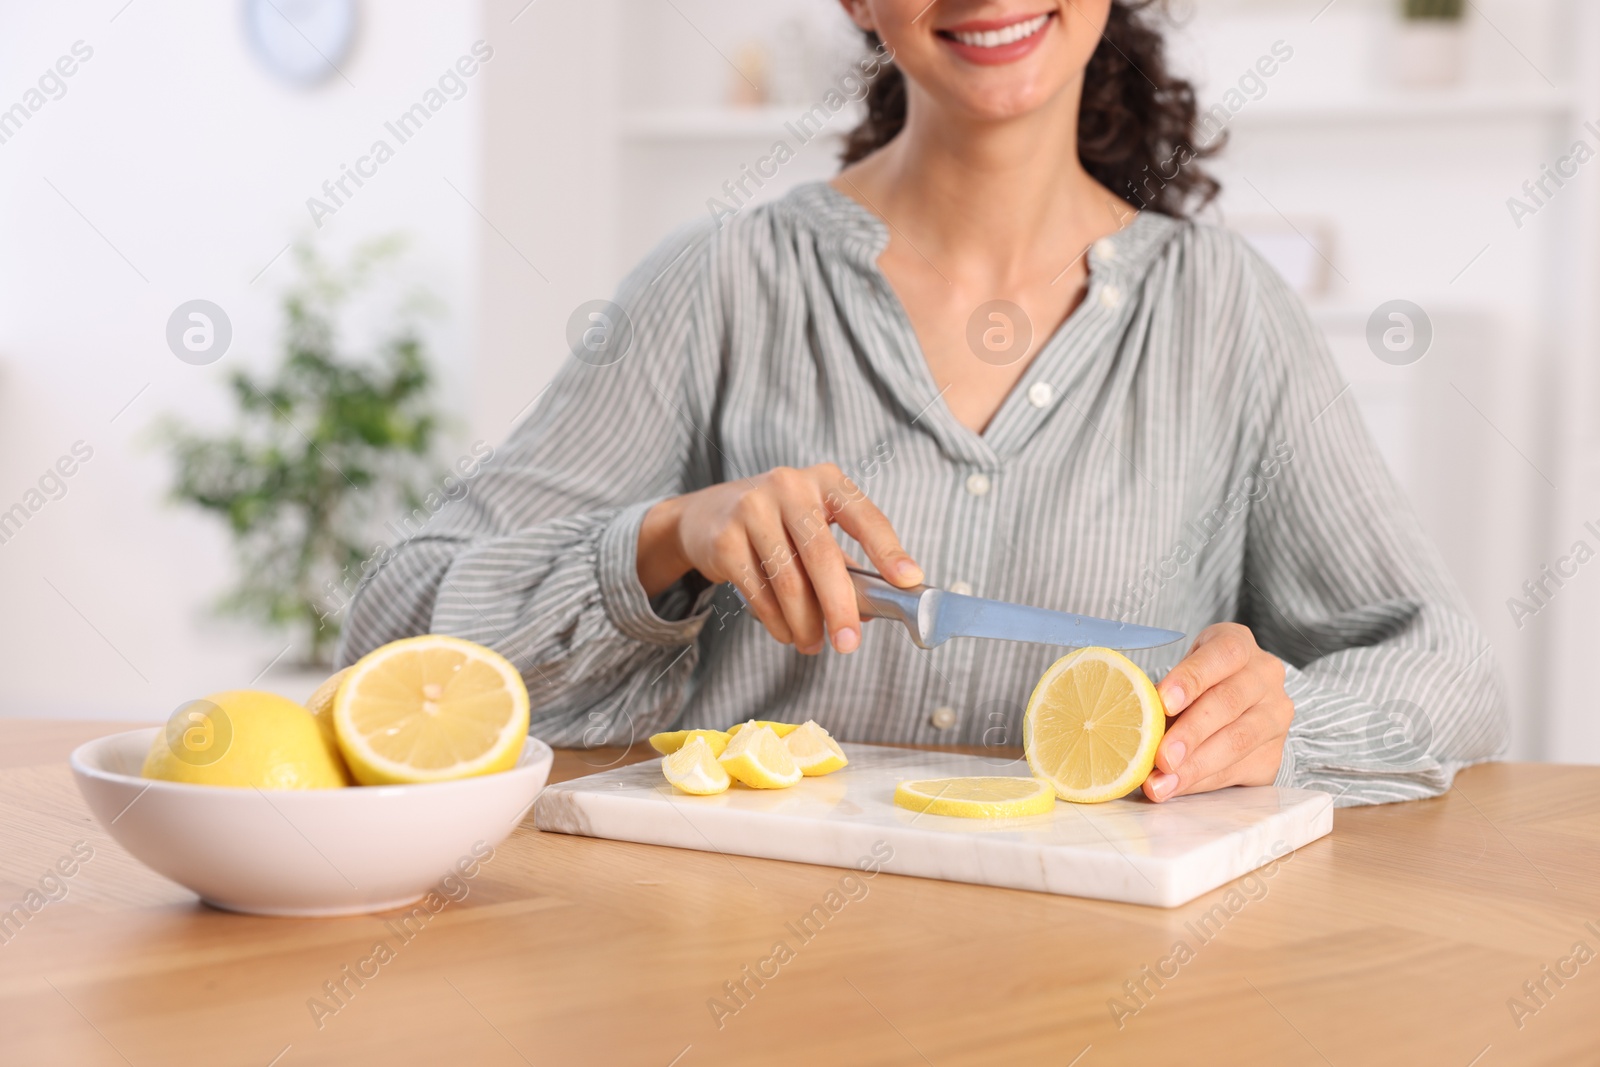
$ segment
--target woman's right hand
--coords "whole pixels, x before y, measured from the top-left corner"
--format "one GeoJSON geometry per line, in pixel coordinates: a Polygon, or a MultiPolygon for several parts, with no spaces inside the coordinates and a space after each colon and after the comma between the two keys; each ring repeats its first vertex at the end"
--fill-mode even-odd
{"type": "Polygon", "coordinates": [[[922,571],[901,546],[887,518],[869,501],[859,486],[832,463],[799,469],[779,467],[753,478],[719,484],[658,503],[646,513],[640,530],[637,554],[638,575],[647,593],[653,597],[694,569],[711,583],[732,582],[772,636],[808,655],[821,652],[826,631],[837,651],[847,653],[859,646],[861,624],[855,591],[846,569],[847,559],[828,529],[835,522],[862,546],[873,566],[892,584],[906,588],[923,582],[922,571]]]}

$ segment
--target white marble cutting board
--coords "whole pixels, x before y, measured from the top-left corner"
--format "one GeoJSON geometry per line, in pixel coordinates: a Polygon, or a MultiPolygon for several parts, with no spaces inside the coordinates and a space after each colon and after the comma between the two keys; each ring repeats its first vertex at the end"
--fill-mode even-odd
{"type": "Polygon", "coordinates": [[[1167,907],[1175,907],[1332,831],[1332,798],[1321,792],[1266,787],[1230,789],[1155,805],[1136,798],[1097,805],[1057,804],[1051,813],[1007,820],[978,820],[915,813],[892,804],[893,790],[902,780],[970,775],[1028,775],[1026,763],[986,757],[846,743],[849,767],[783,790],[751,790],[736,784],[724,794],[702,797],[680,793],[664,780],[657,759],[546,787],[535,804],[535,823],[541,830],[849,868],[892,852],[879,868],[891,873],[1167,907]]]}

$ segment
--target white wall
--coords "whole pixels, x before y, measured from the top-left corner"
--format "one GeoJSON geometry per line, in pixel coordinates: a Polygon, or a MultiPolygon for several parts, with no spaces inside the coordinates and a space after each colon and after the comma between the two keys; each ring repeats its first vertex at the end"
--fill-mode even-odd
{"type": "Polygon", "coordinates": [[[244,684],[284,647],[237,623],[218,621],[206,608],[228,584],[232,567],[220,524],[162,504],[170,466],[147,442],[151,421],[165,412],[199,423],[219,421],[226,372],[273,357],[277,338],[276,295],[289,278],[287,255],[268,265],[289,240],[308,234],[331,255],[369,237],[402,229],[413,237],[412,271],[452,309],[431,337],[452,407],[465,403],[481,221],[444,180],[473,198],[479,194],[478,123],[485,93],[476,78],[318,231],[304,201],[383,135],[382,122],[412,103],[482,34],[477,6],[398,0],[364,4],[356,46],[337,77],[310,91],[274,82],[246,49],[237,4],[178,0],[44,5],[9,0],[0,9],[0,108],[14,103],[37,76],[80,39],[93,49],[61,99],[49,102],[0,151],[0,510],[9,507],[78,439],[94,449],[93,459],[69,480],[67,496],[42,508],[0,551],[0,714],[155,719],[206,691],[244,684]],[[165,347],[165,322],[176,305],[200,296],[222,305],[234,324],[231,350],[209,368],[184,365],[165,347]]]}

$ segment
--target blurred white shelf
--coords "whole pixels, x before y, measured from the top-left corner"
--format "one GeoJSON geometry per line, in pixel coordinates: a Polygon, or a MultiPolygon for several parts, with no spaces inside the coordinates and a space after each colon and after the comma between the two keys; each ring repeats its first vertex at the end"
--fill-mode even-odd
{"type": "Polygon", "coordinates": [[[1247,123],[1293,123],[1408,122],[1438,120],[1561,119],[1576,114],[1578,104],[1574,94],[1544,86],[1522,87],[1472,87],[1441,89],[1377,89],[1319,99],[1277,100],[1267,97],[1258,102],[1250,102],[1236,114],[1233,121],[1247,123]]]}
{"type": "MultiPolygon", "coordinates": [[[[752,107],[713,107],[643,110],[623,113],[619,131],[624,138],[639,141],[763,140],[793,136],[788,126],[800,129],[798,120],[809,112],[806,105],[795,104],[752,107]]],[[[822,136],[841,136],[857,123],[863,111],[854,104],[835,114],[824,129],[822,136]]]]}

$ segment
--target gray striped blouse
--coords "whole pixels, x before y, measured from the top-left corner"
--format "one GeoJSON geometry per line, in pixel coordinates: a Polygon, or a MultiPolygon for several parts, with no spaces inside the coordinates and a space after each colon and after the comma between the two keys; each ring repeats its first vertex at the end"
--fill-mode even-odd
{"type": "MultiPolygon", "coordinates": [[[[978,595],[1196,632],[1219,619],[1248,624],[1262,647],[1283,659],[1296,712],[1277,783],[1328,790],[1343,804],[1393,801],[1442,793],[1459,767],[1499,754],[1508,737],[1503,700],[1487,644],[1372,443],[1317,331],[1276,274],[1227,230],[1146,213],[1091,250],[1088,296],[1039,351],[982,435],[962,426],[943,403],[904,311],[875,262],[889,240],[886,225],[851,199],[819,182],[717,225],[693,225],[669,238],[626,279],[616,299],[632,326],[625,352],[614,333],[608,360],[572,358],[484,472],[365,584],[349,612],[341,663],[394,638],[431,631],[468,637],[507,654],[528,680],[536,736],[561,745],[625,744],[672,727],[724,727],[751,717],[817,721],[842,740],[1016,746],[1030,688],[1063,648],[963,639],[926,652],[890,623],[866,625],[857,652],[806,657],[772,639],[727,586],[708,587],[695,573],[652,600],[637,580],[634,557],[641,516],[658,499],[779,467],[837,462],[883,511],[932,584],[978,595]]],[[[1132,654],[1156,680],[1186,651],[1187,643],[1132,654]]],[[[845,551],[864,562],[859,546],[836,530],[845,551]]]]}

